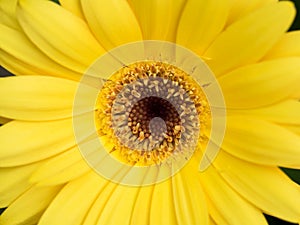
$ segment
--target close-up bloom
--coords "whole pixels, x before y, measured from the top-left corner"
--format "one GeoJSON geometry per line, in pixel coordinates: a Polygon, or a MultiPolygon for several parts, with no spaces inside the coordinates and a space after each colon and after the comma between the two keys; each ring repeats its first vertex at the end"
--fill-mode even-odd
{"type": "Polygon", "coordinates": [[[85,0],[61,0],[57,2],[46,0],[0,0],[0,63],[11,75],[0,78],[0,207],[3,211],[0,217],[0,225],[74,225],[78,224],[95,225],[268,225],[268,216],[300,225],[300,186],[285,173],[284,169],[300,170],[300,31],[288,31],[296,16],[296,6],[290,1],[266,0],[85,0]]]}

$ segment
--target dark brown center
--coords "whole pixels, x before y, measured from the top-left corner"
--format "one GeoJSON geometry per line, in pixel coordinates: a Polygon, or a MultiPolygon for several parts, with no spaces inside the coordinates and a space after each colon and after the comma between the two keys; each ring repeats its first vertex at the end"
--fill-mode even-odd
{"type": "Polygon", "coordinates": [[[141,140],[143,140],[151,135],[155,141],[161,141],[161,142],[165,139],[169,142],[173,142],[176,137],[180,135],[180,129],[181,123],[180,116],[177,111],[175,107],[168,101],[162,98],[152,96],[150,97],[146,97],[142,99],[135,103],[131,110],[129,114],[128,120],[128,124],[133,134],[137,136],[141,140]]]}

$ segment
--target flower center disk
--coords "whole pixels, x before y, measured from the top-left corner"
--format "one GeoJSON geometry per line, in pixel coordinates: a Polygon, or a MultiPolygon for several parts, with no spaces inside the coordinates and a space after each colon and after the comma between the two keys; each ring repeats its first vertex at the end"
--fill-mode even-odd
{"type": "Polygon", "coordinates": [[[141,166],[158,165],[168,160],[175,161],[184,158],[186,161],[192,155],[192,151],[198,146],[202,136],[200,130],[208,125],[210,121],[210,109],[206,97],[201,88],[189,75],[180,69],[172,65],[160,62],[145,61],[135,63],[124,67],[111,76],[104,85],[100,92],[97,102],[96,118],[99,137],[105,137],[109,151],[109,153],[122,162],[131,165],[141,166]]]}

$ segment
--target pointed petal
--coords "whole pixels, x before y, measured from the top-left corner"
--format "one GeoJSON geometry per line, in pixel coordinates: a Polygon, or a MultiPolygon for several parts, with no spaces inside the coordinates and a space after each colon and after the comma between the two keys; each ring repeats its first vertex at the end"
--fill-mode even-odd
{"type": "Polygon", "coordinates": [[[146,0],[142,1],[138,0],[128,0],[140,24],[144,40],[158,40],[175,41],[177,29],[181,14],[185,4],[186,0],[177,0],[179,1],[167,0],[162,1],[156,0],[146,0]]]}
{"type": "MultiPolygon", "coordinates": [[[[57,63],[52,60],[38,49],[27,37],[23,32],[8,27],[0,24],[0,31],[2,35],[0,36],[0,40],[2,44],[2,50],[6,53],[11,56],[5,61],[9,61],[11,66],[18,68],[18,61],[22,61],[21,62],[26,65],[30,65],[27,67],[34,68],[37,74],[41,74],[62,77],[73,79],[80,79],[80,74],[66,68],[57,63]],[[15,62],[11,59],[13,57],[17,59],[15,62]]],[[[3,58],[8,56],[0,54],[3,58]]]]}
{"type": "Polygon", "coordinates": [[[268,225],[261,211],[252,205],[231,188],[228,185],[221,177],[215,169],[211,166],[204,172],[200,173],[201,178],[204,189],[209,199],[210,205],[210,209],[209,211],[212,217],[216,222],[217,224],[244,225],[268,225]]]}
{"type": "Polygon", "coordinates": [[[56,195],[60,190],[60,186],[55,186],[53,187],[33,187],[31,188],[23,194],[4,211],[0,218],[0,224],[15,225],[19,225],[36,224],[39,220],[40,217],[56,195]]]}
{"type": "Polygon", "coordinates": [[[292,31],[294,32],[289,32],[284,35],[273,47],[266,55],[264,58],[264,60],[269,59],[271,59],[283,57],[300,56],[300,31],[292,31]]]}
{"type": "Polygon", "coordinates": [[[97,58],[105,52],[94,38],[85,22],[60,6],[50,1],[34,0],[21,0],[18,9],[18,20],[27,35],[33,43],[52,59],[71,69],[80,73],[83,73],[90,64],[97,58]]]}
{"type": "Polygon", "coordinates": [[[299,74],[300,66],[300,57],[293,58],[286,58],[271,60],[239,68],[219,78],[219,82],[222,88],[227,106],[229,108],[252,108],[271,104],[289,97],[295,90],[299,88],[300,78],[299,74]]]}
{"type": "Polygon", "coordinates": [[[46,122],[36,122],[14,121],[8,123],[0,127],[0,163],[1,167],[22,165],[38,161],[50,157],[66,150],[76,144],[74,137],[72,123],[72,119],[65,119],[67,120],[62,120],[46,122]]]}
{"type": "Polygon", "coordinates": [[[39,163],[35,163],[23,166],[17,167],[0,168],[0,179],[1,183],[0,190],[0,208],[6,207],[20,195],[25,191],[32,186],[28,179],[33,172],[35,170],[40,166],[42,162],[37,162],[39,163]]]}
{"type": "Polygon", "coordinates": [[[142,39],[141,32],[135,17],[129,5],[126,0],[105,1],[97,0],[99,1],[89,0],[81,0],[82,5],[85,16],[91,29],[98,40],[105,49],[108,50],[118,46],[129,42],[138,41],[142,39]]]}
{"type": "Polygon", "coordinates": [[[211,58],[211,60],[207,61],[208,64],[216,75],[218,76],[238,67],[255,62],[262,58],[267,52],[279,39],[289,27],[293,20],[295,15],[295,9],[292,3],[284,1],[279,3],[270,4],[242,18],[228,27],[224,32],[220,34],[204,54],[205,57],[211,58]]]}
{"type": "Polygon", "coordinates": [[[266,213],[291,222],[297,222],[300,217],[299,198],[300,200],[300,187],[289,179],[279,168],[263,166],[246,162],[229,155],[222,151],[218,156],[214,163],[221,172],[222,177],[239,193],[249,201],[261,209],[266,213]]]}
{"type": "Polygon", "coordinates": [[[81,224],[84,218],[97,196],[99,192],[102,188],[106,181],[97,174],[92,172],[68,183],[60,192],[55,198],[45,212],[41,218],[39,222],[40,225],[50,224],[65,225],[74,225],[81,224]]]}
{"type": "Polygon", "coordinates": [[[35,171],[32,175],[30,179],[31,182],[36,183],[43,186],[48,185],[53,185],[65,183],[78,177],[81,176],[91,170],[91,169],[84,160],[77,146],[76,146],[64,152],[59,155],[52,158],[46,163],[45,163],[35,171]]]}
{"type": "Polygon", "coordinates": [[[184,46],[189,48],[195,52],[200,55],[206,50],[209,45],[222,30],[224,27],[228,14],[229,8],[229,4],[227,0],[212,0],[208,1],[202,0],[193,0],[187,2],[181,17],[180,20],[177,32],[177,43],[184,46]],[[195,27],[197,29],[191,29],[191,27],[195,27]]]}
{"type": "Polygon", "coordinates": [[[11,118],[21,120],[52,120],[70,117],[72,116],[72,110],[74,98],[77,87],[77,83],[69,80],[43,76],[13,76],[0,79],[0,115],[11,118]]]}
{"type": "Polygon", "coordinates": [[[254,118],[233,116],[227,116],[227,128],[222,147],[225,151],[235,156],[244,160],[264,165],[300,168],[300,138],[299,136],[280,126],[272,123],[254,118]]]}
{"type": "Polygon", "coordinates": [[[75,15],[76,15],[81,18],[84,19],[84,16],[82,11],[81,4],[80,0],[59,0],[60,3],[62,7],[63,7],[71,12],[75,15]]]}
{"type": "Polygon", "coordinates": [[[277,2],[277,0],[256,0],[246,1],[234,0],[230,0],[231,4],[230,12],[228,18],[227,23],[228,25],[231,24],[236,21],[248,14],[271,3],[277,2]]]}
{"type": "Polygon", "coordinates": [[[280,102],[277,104],[272,105],[265,107],[253,109],[237,110],[229,110],[227,111],[228,115],[239,115],[255,117],[261,119],[274,122],[276,123],[300,125],[300,102],[296,100],[292,99],[288,99],[288,100],[280,102]]]}

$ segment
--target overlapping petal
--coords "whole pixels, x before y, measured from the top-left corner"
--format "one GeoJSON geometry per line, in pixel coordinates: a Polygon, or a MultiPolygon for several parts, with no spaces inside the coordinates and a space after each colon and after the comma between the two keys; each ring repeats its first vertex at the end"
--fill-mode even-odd
{"type": "Polygon", "coordinates": [[[265,60],[277,58],[286,57],[296,56],[300,56],[300,31],[293,31],[285,34],[273,47],[265,56],[263,59],[265,60]]]}
{"type": "Polygon", "coordinates": [[[213,167],[209,167],[205,172],[200,174],[205,192],[208,197],[209,207],[209,211],[212,218],[219,224],[223,224],[238,225],[242,224],[246,225],[251,225],[255,224],[260,225],[267,225],[266,221],[260,210],[251,204],[243,198],[227,184],[213,167]]]}
{"type": "Polygon", "coordinates": [[[201,184],[198,178],[197,170],[198,164],[196,160],[192,159],[191,164],[194,164],[194,167],[188,165],[182,170],[172,178],[172,190],[177,221],[178,221],[178,224],[191,225],[198,224],[205,225],[209,224],[209,215],[207,207],[207,200],[201,184]]]}
{"type": "Polygon", "coordinates": [[[72,111],[73,103],[78,84],[77,82],[71,81],[69,80],[43,76],[22,76],[18,77],[8,77],[0,79],[0,115],[6,117],[14,119],[23,120],[39,121],[40,120],[52,120],[66,118],[70,118],[72,115],[72,111]]]}
{"type": "Polygon", "coordinates": [[[18,21],[31,41],[47,55],[55,61],[70,69],[80,73],[83,73],[91,63],[105,52],[103,48],[100,46],[91,33],[86,23],[81,19],[51,1],[35,0],[21,0],[17,9],[18,21]]]}
{"type": "Polygon", "coordinates": [[[295,183],[277,167],[273,167],[263,166],[243,161],[229,155],[221,151],[218,156],[215,164],[222,177],[239,193],[249,201],[258,207],[264,212],[271,215],[275,215],[280,218],[295,223],[300,219],[300,210],[298,202],[296,199],[300,199],[300,187],[295,183]]]}
{"type": "Polygon", "coordinates": [[[39,221],[40,217],[56,195],[59,191],[61,187],[60,186],[40,187],[36,187],[34,186],[27,191],[22,194],[17,200],[13,202],[7,210],[1,215],[0,220],[0,224],[15,225],[20,225],[35,224],[39,221]]]}
{"type": "Polygon", "coordinates": [[[1,20],[1,24],[4,24],[12,28],[19,29],[19,26],[17,22],[15,13],[17,4],[17,0],[2,0],[0,6],[1,20]]]}
{"type": "Polygon", "coordinates": [[[17,167],[0,168],[0,179],[1,183],[0,192],[0,207],[2,208],[6,207],[12,203],[16,198],[32,186],[32,183],[29,182],[29,179],[30,175],[45,161],[40,161],[42,162],[39,162],[23,166],[17,167]]]}
{"type": "Polygon", "coordinates": [[[142,1],[138,0],[128,0],[139,22],[142,32],[144,40],[160,40],[171,41],[175,42],[176,38],[177,27],[180,19],[181,14],[183,10],[186,0],[177,0],[179,1],[167,0],[162,1],[156,0],[146,0],[142,1]]]}
{"type": "Polygon", "coordinates": [[[99,193],[98,197],[96,197],[93,204],[92,204],[90,209],[83,224],[86,225],[93,224],[97,224],[102,211],[105,206],[106,203],[110,198],[113,194],[115,190],[118,186],[118,184],[111,182],[107,181],[102,188],[101,193],[99,193]]]}
{"type": "Polygon", "coordinates": [[[101,179],[96,173],[92,172],[68,183],[59,193],[51,203],[41,218],[39,222],[40,225],[51,224],[74,225],[81,224],[91,205],[107,180],[101,179]]]}
{"type": "Polygon", "coordinates": [[[294,57],[292,58],[284,58],[267,61],[239,68],[219,78],[219,82],[223,91],[223,92],[227,108],[252,108],[269,105],[288,98],[299,88],[300,78],[299,74],[300,68],[300,57],[294,57]]]}
{"type": "Polygon", "coordinates": [[[135,200],[136,199],[139,192],[139,187],[130,187],[122,185],[118,185],[111,195],[108,200],[105,204],[99,215],[97,222],[98,225],[105,224],[110,225],[119,224],[130,225],[131,219],[131,214],[135,200]],[[113,213],[117,211],[119,215],[115,217],[113,213]],[[127,207],[129,203],[131,207],[127,207]],[[113,207],[114,211],[111,210],[113,207]]]}
{"type": "Polygon", "coordinates": [[[38,69],[22,61],[7,53],[0,49],[0,53],[1,55],[0,60],[1,66],[5,67],[5,68],[13,74],[18,75],[24,75],[35,74],[39,74],[39,73],[38,69]]]}
{"type": "Polygon", "coordinates": [[[296,168],[300,168],[300,137],[294,133],[278,125],[260,119],[242,116],[228,116],[227,121],[227,127],[225,136],[222,147],[225,151],[241,159],[262,165],[277,166],[296,168]]]}
{"type": "Polygon", "coordinates": [[[85,19],[85,18],[83,14],[81,3],[81,1],[79,0],[61,0],[59,1],[61,5],[61,6],[73,13],[73,14],[78,16],[79,17],[83,19],[85,19]]]}
{"type": "Polygon", "coordinates": [[[217,76],[219,76],[238,67],[256,62],[263,57],[282,36],[289,27],[293,20],[295,15],[295,10],[293,4],[290,2],[283,1],[276,3],[270,4],[257,10],[250,14],[243,17],[231,25],[223,32],[219,35],[207,50],[204,55],[204,56],[212,59],[206,62],[217,76]]]}
{"type": "Polygon", "coordinates": [[[88,165],[84,160],[77,146],[76,146],[62,153],[61,154],[50,159],[41,166],[34,171],[29,180],[33,183],[37,183],[41,186],[55,185],[60,184],[66,183],[83,175],[92,169],[88,165]]]}
{"type": "Polygon", "coordinates": [[[229,110],[226,112],[230,115],[241,115],[253,117],[282,124],[299,125],[300,125],[300,103],[298,100],[292,99],[288,99],[288,100],[280,102],[279,103],[264,107],[252,109],[234,110],[229,110]]]}
{"type": "Polygon", "coordinates": [[[153,191],[152,198],[150,213],[150,224],[153,225],[158,224],[156,225],[171,224],[177,224],[176,213],[174,206],[174,200],[172,194],[172,184],[170,178],[162,183],[156,184],[153,191]],[[161,207],[156,207],[159,205],[161,207]]]}
{"type": "Polygon", "coordinates": [[[229,4],[228,0],[213,0],[209,1],[201,0],[192,0],[187,2],[183,11],[178,25],[176,42],[194,51],[200,55],[206,50],[209,45],[214,39],[223,29],[225,25],[228,14],[229,8],[229,4]],[[191,27],[197,28],[192,30],[191,27]]]}
{"type": "MultiPolygon", "coordinates": [[[[293,222],[299,222],[300,214],[297,200],[300,196],[300,188],[287,177],[277,166],[300,168],[300,107],[299,76],[300,66],[299,32],[285,33],[294,17],[295,11],[291,3],[272,0],[239,1],[235,0],[186,1],[130,0],[99,1],[85,0],[61,0],[62,7],[47,0],[19,0],[16,19],[16,1],[2,0],[0,10],[3,15],[0,26],[1,38],[0,63],[18,76],[26,74],[56,76],[78,81],[82,73],[100,56],[106,51],[123,44],[144,39],[155,39],[176,42],[208,58],[208,64],[219,79],[228,108],[227,128],[222,151],[212,166],[204,172],[198,173],[199,158],[197,154],[185,168],[166,181],[145,187],[132,187],[111,182],[94,173],[82,158],[73,133],[72,109],[77,83],[66,79],[43,76],[23,76],[0,79],[0,123],[4,124],[0,129],[0,179],[3,184],[0,189],[0,207],[10,206],[0,218],[0,223],[15,224],[39,223],[43,225],[50,224],[106,224],[151,225],[180,224],[188,225],[201,224],[248,224],[267,225],[262,212],[293,222]]],[[[82,115],[81,126],[75,128],[85,135],[80,141],[92,135],[90,115],[82,115]]],[[[84,103],[94,92],[87,92],[79,102],[84,103]]]]}
{"type": "Polygon", "coordinates": [[[120,45],[130,42],[139,41],[143,38],[137,21],[129,5],[126,0],[106,1],[100,0],[96,1],[92,0],[81,0],[83,11],[86,18],[90,27],[97,39],[106,50],[109,50],[120,45]]]}
{"type": "Polygon", "coordinates": [[[0,56],[0,60],[6,62],[8,68],[17,75],[38,74],[49,75],[54,76],[63,77],[75,80],[79,80],[81,74],[75,72],[65,67],[54,61],[47,56],[36,47],[28,38],[22,31],[10,28],[4,25],[0,24],[0,31],[2,35],[0,36],[1,46],[1,51],[5,51],[5,55],[1,54],[0,56]],[[26,68],[33,72],[24,72],[25,67],[26,68]],[[23,71],[19,69],[21,63],[23,68],[24,67],[23,71]],[[17,64],[16,61],[20,61],[17,64]],[[10,37],[14,37],[13,39],[10,37]]]}
{"type": "Polygon", "coordinates": [[[76,144],[74,137],[72,126],[72,119],[61,120],[45,122],[43,122],[12,121],[0,127],[0,163],[1,167],[22,165],[31,163],[42,160],[55,155],[64,151],[76,144]],[[20,145],[15,143],[21,143],[20,145]]]}
{"type": "Polygon", "coordinates": [[[234,0],[230,0],[231,5],[228,18],[227,21],[227,25],[231,24],[236,21],[248,14],[253,12],[254,11],[271,3],[277,2],[277,0],[254,0],[248,1],[234,0]]]}

